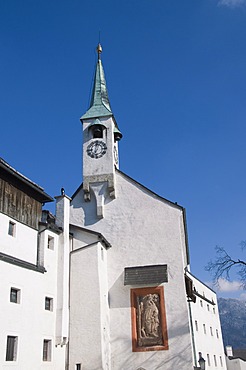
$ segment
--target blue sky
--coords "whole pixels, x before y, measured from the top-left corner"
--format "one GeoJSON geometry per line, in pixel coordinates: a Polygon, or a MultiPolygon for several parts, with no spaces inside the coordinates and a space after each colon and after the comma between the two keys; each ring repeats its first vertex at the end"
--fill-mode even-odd
{"type": "MultiPolygon", "coordinates": [[[[211,277],[203,268],[215,254],[214,249],[216,245],[223,246],[236,257],[241,256],[239,242],[246,239],[246,181],[245,169],[246,147],[245,143],[246,125],[246,0],[110,0],[100,1],[68,0],[43,0],[38,2],[31,0],[0,0],[0,82],[1,156],[15,168],[42,186],[52,196],[59,194],[61,186],[65,188],[67,194],[72,195],[82,180],[82,141],[80,117],[87,110],[96,59],[95,49],[100,35],[103,51],[102,57],[112,109],[124,137],[120,143],[120,169],[162,196],[180,204],[186,208],[192,272],[204,281],[210,281],[211,277]]],[[[223,294],[227,296],[238,296],[242,291],[232,292],[228,286],[223,294]]],[[[230,288],[236,290],[235,281],[230,288]]]]}

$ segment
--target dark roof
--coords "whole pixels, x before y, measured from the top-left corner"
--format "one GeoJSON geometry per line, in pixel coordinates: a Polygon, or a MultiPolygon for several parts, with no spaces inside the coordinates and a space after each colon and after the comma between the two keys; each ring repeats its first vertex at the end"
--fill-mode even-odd
{"type": "Polygon", "coordinates": [[[143,185],[120,170],[118,169],[115,170],[125,177],[138,185],[148,192],[149,192],[153,195],[159,199],[168,203],[182,210],[184,210],[184,208],[176,202],[173,202],[159,195],[143,185]]]}
{"type": "Polygon", "coordinates": [[[38,185],[23,175],[15,169],[9,165],[6,161],[1,158],[0,159],[0,178],[1,178],[9,183],[15,187],[41,203],[45,203],[53,201],[53,198],[46,193],[45,193],[43,188],[38,185]]]}
{"type": "Polygon", "coordinates": [[[231,358],[235,359],[238,358],[244,360],[242,361],[246,361],[246,349],[233,349],[233,357],[231,358]]]}
{"type": "Polygon", "coordinates": [[[71,224],[69,225],[73,228],[76,228],[81,230],[85,232],[87,232],[97,236],[100,241],[104,244],[105,244],[106,249],[107,248],[111,248],[112,246],[102,234],[93,230],[82,227],[77,225],[71,224]]]}
{"type": "MultiPolygon", "coordinates": [[[[185,210],[185,208],[180,205],[176,202],[173,202],[163,197],[162,197],[148,188],[143,185],[134,179],[132,178],[128,175],[118,169],[116,169],[116,171],[125,177],[129,180],[130,180],[135,183],[139,186],[159,199],[168,203],[182,210],[185,210]]],[[[72,196],[71,195],[72,200],[83,187],[83,182],[76,190],[72,196]]]]}
{"type": "Polygon", "coordinates": [[[208,289],[214,293],[216,293],[213,289],[198,278],[192,273],[189,271],[186,272],[189,274],[197,280],[202,284],[208,288],[208,289]]]}
{"type": "Polygon", "coordinates": [[[183,216],[184,228],[185,238],[186,248],[187,264],[190,264],[190,262],[189,247],[188,240],[187,221],[186,216],[186,212],[185,208],[175,202],[175,203],[163,197],[162,197],[143,185],[129,176],[124,173],[118,169],[115,170],[125,177],[135,183],[146,191],[150,193],[158,199],[162,201],[166,202],[175,207],[180,209],[182,212],[183,216]]]}

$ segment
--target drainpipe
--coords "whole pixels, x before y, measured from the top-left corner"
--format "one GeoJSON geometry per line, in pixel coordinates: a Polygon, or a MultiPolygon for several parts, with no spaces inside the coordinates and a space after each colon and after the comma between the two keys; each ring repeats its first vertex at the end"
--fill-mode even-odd
{"type": "Polygon", "coordinates": [[[195,367],[197,367],[197,360],[195,344],[194,331],[192,318],[191,309],[191,302],[188,301],[188,307],[190,322],[191,331],[192,345],[193,352],[194,358],[195,367]]]}

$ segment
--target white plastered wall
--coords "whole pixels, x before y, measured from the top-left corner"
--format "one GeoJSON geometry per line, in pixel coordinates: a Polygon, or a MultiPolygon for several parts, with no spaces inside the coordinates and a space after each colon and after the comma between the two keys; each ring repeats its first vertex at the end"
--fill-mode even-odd
{"type": "MultiPolygon", "coordinates": [[[[136,369],[140,367],[150,370],[167,367],[171,369],[179,368],[190,370],[192,366],[192,353],[186,295],[184,286],[185,250],[184,230],[182,210],[178,207],[162,200],[139,185],[117,172],[117,200],[106,199],[104,219],[98,220],[96,216],[95,201],[92,196],[91,202],[83,203],[83,191],[78,192],[71,206],[70,222],[76,225],[83,226],[102,233],[113,247],[107,251],[108,259],[108,274],[110,313],[110,330],[111,368],[115,370],[123,370],[136,369]],[[124,267],[157,264],[168,264],[168,283],[165,283],[165,298],[169,344],[169,351],[132,352],[130,294],[130,286],[124,286],[124,267]]],[[[93,365],[89,366],[83,369],[93,369],[93,365]]],[[[84,284],[88,283],[85,275],[84,284]]],[[[93,352],[87,354],[93,356],[93,352]]]]}
{"type": "Polygon", "coordinates": [[[37,230],[30,227],[13,219],[2,213],[0,213],[0,251],[6,254],[15,256],[17,258],[22,259],[26,261],[31,263],[36,264],[37,258],[37,230]],[[14,231],[14,236],[8,235],[9,222],[13,222],[15,224],[14,231]]]}
{"type": "Polygon", "coordinates": [[[235,359],[229,360],[231,359],[226,358],[227,368],[227,370],[246,370],[246,362],[240,359],[235,359]]]}
{"type": "MultiPolygon", "coordinates": [[[[50,230],[44,230],[40,235],[40,249],[43,255],[44,266],[47,270],[44,274],[42,273],[0,261],[0,291],[1,301],[0,324],[1,329],[0,338],[0,369],[6,369],[28,370],[51,369],[65,369],[65,356],[66,346],[62,346],[55,347],[56,335],[55,337],[57,292],[57,274],[58,252],[58,235],[50,230]],[[18,336],[17,357],[16,361],[5,361],[6,351],[6,341],[8,335],[18,336]],[[52,362],[43,362],[42,358],[43,352],[43,339],[52,340],[52,362]],[[20,290],[20,303],[15,303],[10,302],[10,291],[11,287],[15,288],[20,290]],[[49,311],[45,310],[45,297],[53,298],[53,310],[49,311]],[[48,235],[54,237],[54,250],[47,249],[48,235]]],[[[30,259],[26,258],[26,251],[37,251],[37,240],[38,232],[22,224],[16,223],[17,230],[22,227],[24,237],[18,239],[18,246],[19,250],[15,253],[17,247],[13,238],[13,246],[9,242],[8,249],[8,254],[28,262],[36,263],[36,253],[32,253],[35,258],[30,259]]],[[[1,227],[7,222],[1,222],[1,227]]],[[[6,228],[4,228],[4,233],[7,233],[6,228]]],[[[4,215],[7,221],[8,217],[4,215]]]]}
{"type": "Polygon", "coordinates": [[[101,370],[106,370],[111,369],[110,364],[109,329],[108,285],[107,282],[107,252],[104,246],[99,242],[94,242],[93,237],[88,246],[84,246],[81,242],[81,232],[78,230],[74,232],[73,250],[71,254],[70,287],[70,344],[69,369],[73,370],[77,364],[81,364],[83,369],[87,369],[91,368],[101,370]]]}

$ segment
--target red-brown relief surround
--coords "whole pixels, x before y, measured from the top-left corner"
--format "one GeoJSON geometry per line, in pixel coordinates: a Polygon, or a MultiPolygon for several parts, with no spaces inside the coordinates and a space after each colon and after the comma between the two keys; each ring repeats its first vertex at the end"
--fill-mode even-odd
{"type": "Polygon", "coordinates": [[[141,288],[131,289],[131,308],[132,330],[132,348],[133,352],[151,351],[168,350],[168,341],[166,317],[164,297],[164,286],[159,286],[157,287],[141,288]]]}

